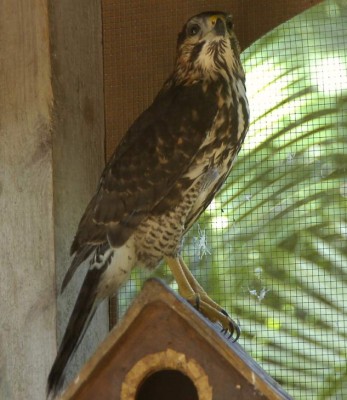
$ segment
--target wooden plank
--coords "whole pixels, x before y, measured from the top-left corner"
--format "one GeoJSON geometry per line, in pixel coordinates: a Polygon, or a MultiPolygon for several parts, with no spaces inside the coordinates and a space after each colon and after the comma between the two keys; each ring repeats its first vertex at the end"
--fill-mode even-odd
{"type": "Polygon", "coordinates": [[[173,69],[175,56],[177,35],[188,18],[203,11],[212,10],[223,10],[232,14],[235,22],[235,30],[243,50],[257,39],[277,26],[321,1],[317,0],[199,0],[167,2],[159,2],[155,0],[138,1],[118,0],[102,0],[104,53],[105,89],[106,151],[108,158],[132,122],[152,101],[173,69]],[[129,26],[137,28],[132,30],[129,26]]]}
{"type": "Polygon", "coordinates": [[[53,299],[54,287],[54,249],[52,168],[51,119],[52,91],[50,77],[49,29],[46,0],[12,0],[1,2],[0,23],[1,29],[0,42],[1,53],[0,138],[0,255],[0,398],[9,400],[28,399],[44,399],[46,373],[55,352],[55,303],[53,299]]]}
{"type": "MultiPolygon", "coordinates": [[[[61,0],[50,2],[52,69],[52,76],[54,95],[53,151],[54,183],[55,256],[58,290],[71,260],[69,256],[69,249],[80,219],[85,208],[95,190],[104,165],[104,135],[102,39],[101,18],[101,2],[97,0],[61,0]]],[[[67,381],[74,376],[81,366],[108,332],[107,303],[97,311],[97,312],[72,362],[66,378],[67,381]]],[[[63,334],[86,270],[86,268],[81,267],[63,294],[58,297],[57,332],[59,343],[63,334]]]]}

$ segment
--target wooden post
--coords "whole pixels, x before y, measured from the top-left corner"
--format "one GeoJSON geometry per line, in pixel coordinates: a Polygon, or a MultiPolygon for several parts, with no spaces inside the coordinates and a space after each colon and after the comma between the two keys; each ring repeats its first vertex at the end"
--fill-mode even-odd
{"type": "MultiPolygon", "coordinates": [[[[104,145],[103,75],[101,14],[101,2],[97,0],[60,0],[50,2],[49,10],[52,63],[52,79],[54,98],[53,131],[54,209],[55,233],[55,254],[57,281],[57,287],[60,292],[61,283],[71,260],[69,254],[70,246],[85,207],[94,193],[105,162],[104,145]]],[[[107,303],[97,311],[97,312],[79,348],[71,362],[66,381],[73,377],[108,332],[107,303]]],[[[63,334],[86,270],[87,262],[85,267],[81,266],[63,294],[58,297],[57,318],[57,334],[59,343],[63,334]]]]}
{"type": "Polygon", "coordinates": [[[54,239],[53,202],[51,123],[52,90],[50,76],[49,28],[46,2],[37,0],[10,0],[2,3],[0,15],[1,23],[1,39],[0,152],[0,236],[0,297],[0,398],[12,400],[23,399],[44,399],[45,377],[55,352],[55,304],[54,239]]]}
{"type": "MultiPolygon", "coordinates": [[[[12,0],[2,2],[0,17],[1,24],[0,168],[0,255],[0,399],[45,399],[46,378],[56,353],[57,346],[69,315],[82,277],[76,277],[57,304],[57,291],[69,262],[69,248],[80,217],[95,188],[104,163],[104,145],[101,19],[101,6],[98,0],[69,1],[12,0]]],[[[107,306],[97,316],[92,328],[82,344],[74,363],[77,370],[107,331],[107,306]]]]}

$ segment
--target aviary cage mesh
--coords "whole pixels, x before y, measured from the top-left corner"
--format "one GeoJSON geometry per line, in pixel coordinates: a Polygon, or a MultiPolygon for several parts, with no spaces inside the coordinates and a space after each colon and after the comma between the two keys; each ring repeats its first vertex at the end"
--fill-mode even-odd
{"type": "MultiPolygon", "coordinates": [[[[220,193],[185,238],[184,257],[194,274],[209,294],[238,320],[242,329],[240,343],[268,373],[274,377],[295,399],[342,399],[347,397],[347,0],[329,0],[315,6],[273,30],[243,52],[242,57],[247,79],[247,87],[251,111],[251,127],[236,164],[220,193]]],[[[149,274],[137,268],[129,282],[119,293],[119,314],[123,314],[149,274]]],[[[175,288],[175,284],[163,265],[154,273],[175,288]]],[[[133,99],[139,113],[147,105],[137,101],[136,92],[133,99]]],[[[158,88],[154,88],[147,94],[149,103],[158,88]]],[[[167,46],[174,46],[176,31],[167,46]]],[[[160,69],[159,74],[162,82],[167,77],[160,69]]],[[[105,64],[105,75],[113,71],[105,64]]],[[[171,68],[173,59],[166,62],[171,68]]]]}

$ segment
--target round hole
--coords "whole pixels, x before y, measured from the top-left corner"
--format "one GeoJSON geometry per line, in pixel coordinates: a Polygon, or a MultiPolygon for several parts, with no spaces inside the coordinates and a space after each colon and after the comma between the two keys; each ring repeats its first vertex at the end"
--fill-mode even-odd
{"type": "Polygon", "coordinates": [[[146,377],[139,387],[136,394],[135,400],[199,400],[196,388],[191,379],[181,372],[177,370],[171,370],[167,369],[158,371],[146,377]]]}

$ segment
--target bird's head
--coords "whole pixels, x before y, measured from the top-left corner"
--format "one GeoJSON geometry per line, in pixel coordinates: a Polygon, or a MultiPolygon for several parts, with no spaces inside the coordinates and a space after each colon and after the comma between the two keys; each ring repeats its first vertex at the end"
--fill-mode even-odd
{"type": "Polygon", "coordinates": [[[233,23],[231,15],[217,11],[215,12],[205,12],[197,15],[189,19],[178,36],[177,47],[177,56],[175,72],[176,81],[187,84],[203,80],[215,80],[222,77],[229,79],[236,73],[242,78],[244,75],[240,60],[240,48],[235,34],[233,30],[233,23]]]}

